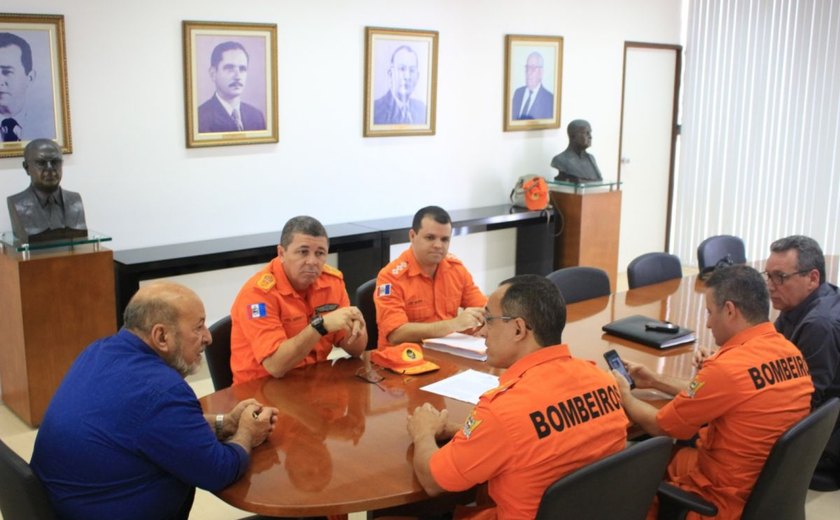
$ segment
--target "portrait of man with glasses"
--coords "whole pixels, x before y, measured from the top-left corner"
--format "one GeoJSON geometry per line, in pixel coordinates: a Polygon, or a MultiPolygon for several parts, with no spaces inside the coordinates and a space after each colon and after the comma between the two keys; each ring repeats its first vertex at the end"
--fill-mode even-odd
{"type": "MultiPolygon", "coordinates": [[[[770,247],[771,253],[767,261],[764,273],[773,307],[781,312],[775,323],[776,328],[803,353],[810,370],[815,389],[811,406],[816,407],[832,397],[840,397],[840,292],[837,287],[826,280],[825,258],[819,244],[812,238],[799,235],[793,235],[774,241],[770,247]]],[[[826,449],[817,467],[817,474],[824,474],[822,491],[840,489],[840,427],[836,426],[826,449]]],[[[817,490],[816,482],[812,482],[812,488],[817,490]]]]}

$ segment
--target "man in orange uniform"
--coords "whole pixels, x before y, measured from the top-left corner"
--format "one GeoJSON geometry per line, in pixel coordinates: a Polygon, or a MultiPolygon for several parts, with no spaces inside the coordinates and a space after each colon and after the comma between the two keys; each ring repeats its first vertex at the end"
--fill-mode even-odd
{"type": "MultiPolygon", "coordinates": [[[[640,365],[625,362],[638,388],[654,388],[677,396],[660,410],[634,397],[623,377],[616,376],[628,416],[651,435],[667,435],[680,439],[689,439],[699,431],[696,448],[681,448],[668,466],[667,480],[677,486],[699,495],[718,506],[717,520],[738,519],[772,446],[781,434],[809,413],[813,386],[807,365],[798,349],[777,332],[769,320],[769,297],[765,282],[757,271],[747,266],[739,265],[715,270],[706,283],[705,296],[709,327],[720,349],[703,362],[702,367],[690,382],[657,374],[640,365]]],[[[647,518],[656,518],[657,507],[654,503],[647,518]]],[[[693,512],[687,518],[701,518],[693,512]]]]}
{"type": "Polygon", "coordinates": [[[320,222],[310,216],[298,216],[289,220],[283,228],[277,257],[245,283],[231,309],[231,363],[234,385],[268,375],[280,377],[293,368],[325,360],[335,345],[342,348],[356,357],[364,351],[367,341],[364,319],[358,308],[349,306],[349,300],[341,272],[325,264],[328,252],[328,240],[325,228],[320,222]]]}
{"type": "Polygon", "coordinates": [[[411,246],[397,258],[380,270],[377,279],[377,289],[374,296],[379,331],[378,348],[408,342],[420,343],[423,339],[444,336],[453,332],[462,332],[474,329],[482,324],[482,314],[486,299],[473,281],[472,277],[460,260],[448,253],[452,231],[451,218],[445,210],[436,206],[429,206],[421,209],[415,214],[409,236],[411,246]],[[459,314],[459,307],[464,309],[459,314]]]}
{"type": "Polygon", "coordinates": [[[486,338],[488,365],[507,369],[500,378],[499,386],[483,394],[462,429],[447,423],[447,411],[438,411],[427,403],[417,408],[408,420],[408,429],[414,443],[414,467],[417,478],[428,494],[464,490],[487,481],[489,494],[496,504],[495,511],[469,511],[471,517],[510,519],[534,519],[545,489],[561,476],[625,448],[627,422],[614,378],[591,362],[571,357],[568,346],[560,342],[566,319],[565,303],[555,286],[546,278],[535,275],[522,275],[504,281],[488,300],[481,334],[486,338]],[[452,441],[438,449],[436,438],[453,435],[452,441]]]}

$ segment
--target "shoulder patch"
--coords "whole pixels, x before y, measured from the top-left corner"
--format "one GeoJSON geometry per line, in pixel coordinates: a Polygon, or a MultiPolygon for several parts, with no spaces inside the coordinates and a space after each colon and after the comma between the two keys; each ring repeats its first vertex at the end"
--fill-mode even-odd
{"type": "Polygon", "coordinates": [[[392,269],[391,273],[396,276],[401,275],[399,274],[406,271],[408,267],[408,263],[404,261],[398,264],[392,269]]]}
{"type": "Polygon", "coordinates": [[[473,411],[466,420],[463,427],[463,432],[464,436],[468,439],[470,438],[472,433],[481,425],[483,421],[476,418],[473,411]]]}
{"type": "Polygon", "coordinates": [[[485,392],[481,395],[482,398],[486,398],[491,401],[500,395],[513,386],[520,379],[514,379],[504,384],[500,385],[485,392]]]}
{"type": "Polygon", "coordinates": [[[705,382],[701,381],[695,376],[691,381],[688,386],[687,393],[690,398],[694,398],[696,394],[705,384],[705,382]]]}
{"type": "Polygon", "coordinates": [[[459,264],[463,264],[463,262],[458,257],[451,253],[448,253],[445,259],[451,263],[459,264]]]}
{"type": "Polygon", "coordinates": [[[269,273],[265,273],[256,281],[256,286],[266,292],[272,289],[276,284],[276,280],[274,276],[269,273]]]}
{"type": "Polygon", "coordinates": [[[392,285],[389,283],[385,284],[381,284],[377,289],[377,294],[379,297],[383,297],[390,296],[392,291],[392,285]]]}
{"type": "Polygon", "coordinates": [[[324,264],[322,272],[329,275],[343,280],[343,273],[338,269],[334,267],[327,264],[324,264]]]}

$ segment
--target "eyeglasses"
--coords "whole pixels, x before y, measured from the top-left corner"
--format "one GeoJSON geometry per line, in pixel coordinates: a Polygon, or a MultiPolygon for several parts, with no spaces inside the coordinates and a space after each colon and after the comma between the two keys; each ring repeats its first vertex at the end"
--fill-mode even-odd
{"type": "Polygon", "coordinates": [[[355,372],[355,376],[369,383],[374,384],[381,390],[385,391],[385,388],[378,384],[385,379],[376,369],[367,367],[361,367],[355,372]]]}
{"type": "Polygon", "coordinates": [[[505,322],[519,318],[515,316],[495,316],[488,314],[484,314],[483,317],[485,323],[489,324],[491,321],[496,320],[504,321],[505,322]]]}
{"type": "MultiPolygon", "coordinates": [[[[521,316],[495,316],[484,313],[483,317],[485,325],[489,325],[493,320],[498,320],[504,322],[506,322],[517,319],[525,319],[521,316]]],[[[526,321],[525,328],[529,330],[531,329],[530,325],[526,321]]]]}
{"type": "Polygon", "coordinates": [[[803,275],[809,273],[812,269],[807,269],[790,273],[774,272],[770,272],[764,271],[762,274],[767,282],[771,282],[775,285],[783,285],[786,280],[791,277],[797,275],[803,275]]]}

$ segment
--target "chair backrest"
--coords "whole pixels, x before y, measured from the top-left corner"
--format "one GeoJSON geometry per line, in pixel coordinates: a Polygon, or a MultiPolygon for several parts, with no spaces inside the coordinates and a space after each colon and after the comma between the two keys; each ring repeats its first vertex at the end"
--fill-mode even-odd
{"type": "Polygon", "coordinates": [[[214,388],[217,391],[231,386],[233,381],[232,372],[230,364],[231,350],[231,318],[229,315],[210,325],[209,330],[213,339],[212,343],[205,351],[208,366],[214,388]]]}
{"type": "Polygon", "coordinates": [[[374,278],[360,285],[356,290],[356,303],[364,318],[366,325],[368,340],[366,350],[376,349],[378,339],[378,326],[376,320],[376,310],[374,300],[374,292],[376,288],[376,279],[374,278]]]}
{"type": "Polygon", "coordinates": [[[550,486],[543,496],[535,519],[542,520],[573,517],[577,520],[640,520],[644,519],[666,469],[672,448],[672,441],[666,437],[655,437],[638,443],[623,450],[591,464],[563,477],[550,486]]]}
{"type": "Polygon", "coordinates": [[[682,271],[680,259],[676,256],[668,253],[660,252],[654,252],[641,255],[630,262],[627,269],[628,283],[630,289],[653,284],[676,278],[682,278],[682,271]]]}
{"type": "Polygon", "coordinates": [[[717,264],[722,261],[729,261],[734,264],[742,264],[746,262],[744,241],[741,238],[729,235],[720,235],[707,238],[701,242],[697,249],[698,267],[701,273],[714,269],[717,264]]]}
{"type": "Polygon", "coordinates": [[[592,267],[577,266],[559,269],[546,276],[558,287],[567,304],[607,295],[611,294],[609,278],[605,271],[592,267]]]}
{"type": "Polygon", "coordinates": [[[783,518],[787,520],[805,520],[805,500],[812,474],[831,434],[840,412],[840,399],[832,398],[786,431],[774,444],[745,506],[741,520],[751,520],[773,518],[783,518]]]}
{"type": "Polygon", "coordinates": [[[9,448],[6,444],[0,441],[0,495],[0,513],[4,519],[51,520],[56,518],[45,489],[26,461],[9,448]]]}

